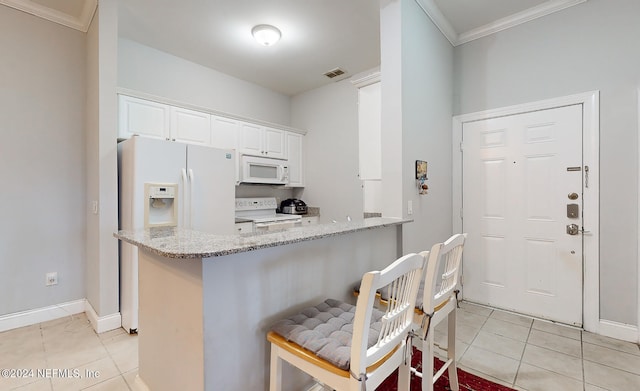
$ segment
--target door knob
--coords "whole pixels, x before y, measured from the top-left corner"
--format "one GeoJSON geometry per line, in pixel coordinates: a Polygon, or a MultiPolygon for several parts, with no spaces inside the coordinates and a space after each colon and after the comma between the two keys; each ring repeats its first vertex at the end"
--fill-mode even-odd
{"type": "Polygon", "coordinates": [[[578,235],[579,231],[579,226],[576,224],[570,224],[566,226],[566,233],[570,235],[578,235]]]}

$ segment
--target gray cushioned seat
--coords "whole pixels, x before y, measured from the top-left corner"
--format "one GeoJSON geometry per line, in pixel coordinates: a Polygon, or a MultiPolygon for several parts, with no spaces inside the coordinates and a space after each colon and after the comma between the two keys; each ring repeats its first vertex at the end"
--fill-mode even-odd
{"type": "MultiPolygon", "coordinates": [[[[291,342],[295,343],[312,352],[321,358],[344,370],[349,370],[350,360],[350,349],[353,332],[353,323],[356,306],[333,299],[327,299],[323,303],[303,309],[300,313],[279,321],[272,326],[271,330],[291,342]]],[[[368,348],[376,343],[381,327],[380,320],[385,312],[374,309],[372,316],[368,342],[368,348]]]]}

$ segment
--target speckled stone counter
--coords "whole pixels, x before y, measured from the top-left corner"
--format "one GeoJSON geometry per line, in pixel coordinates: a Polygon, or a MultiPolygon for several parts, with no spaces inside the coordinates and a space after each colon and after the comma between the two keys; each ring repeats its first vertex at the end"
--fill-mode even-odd
{"type": "MultiPolygon", "coordinates": [[[[368,270],[382,270],[402,254],[403,224],[412,220],[385,218],[373,218],[360,221],[308,225],[269,233],[221,236],[183,229],[156,229],[137,232],[119,232],[114,236],[138,247],[139,315],[138,346],[138,380],[154,391],[188,390],[193,391],[244,390],[266,390],[269,386],[269,347],[265,334],[276,320],[294,313],[302,307],[329,298],[353,302],[352,289],[368,270]]],[[[283,380],[283,390],[309,389],[311,379],[299,371],[291,370],[283,380]]]]}
{"type": "Polygon", "coordinates": [[[390,218],[371,218],[356,222],[344,222],[312,225],[301,227],[296,227],[274,232],[230,235],[215,235],[197,231],[173,228],[154,228],[136,232],[120,231],[113,236],[161,256],[169,258],[204,258],[215,257],[244,252],[333,236],[353,232],[408,223],[413,220],[390,218]]]}

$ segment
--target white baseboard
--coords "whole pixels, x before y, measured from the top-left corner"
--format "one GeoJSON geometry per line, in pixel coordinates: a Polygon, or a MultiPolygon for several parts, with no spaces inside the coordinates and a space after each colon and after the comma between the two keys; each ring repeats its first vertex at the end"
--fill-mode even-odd
{"type": "Polygon", "coordinates": [[[150,389],[146,384],[140,377],[139,375],[136,375],[134,382],[134,383],[136,387],[135,389],[143,391],[150,391],[150,389]]]}
{"type": "Polygon", "coordinates": [[[121,327],[121,317],[120,313],[99,317],[89,302],[85,299],[82,299],[27,311],[23,311],[0,316],[0,332],[14,329],[57,319],[86,312],[87,317],[90,321],[95,331],[100,333],[121,327]]]}
{"type": "Polygon", "coordinates": [[[90,321],[96,333],[101,333],[119,328],[121,327],[121,315],[119,312],[105,316],[99,317],[89,302],[85,300],[86,303],[85,310],[87,317],[90,321]]]}
{"type": "Polygon", "coordinates": [[[637,326],[630,325],[606,320],[600,320],[598,330],[598,334],[609,337],[617,339],[631,342],[636,343],[640,342],[639,337],[639,330],[637,326]]]}
{"type": "Polygon", "coordinates": [[[6,315],[0,316],[0,332],[31,325],[85,312],[86,299],[82,299],[73,301],[27,311],[23,311],[6,315]]]}

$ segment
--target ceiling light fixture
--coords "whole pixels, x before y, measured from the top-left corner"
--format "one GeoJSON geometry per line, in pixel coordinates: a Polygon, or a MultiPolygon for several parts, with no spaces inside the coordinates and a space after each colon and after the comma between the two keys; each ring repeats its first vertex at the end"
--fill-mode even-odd
{"type": "Polygon", "coordinates": [[[265,46],[270,46],[278,42],[281,37],[281,33],[279,29],[271,25],[263,24],[259,25],[256,25],[251,31],[253,35],[257,42],[265,46]]]}

